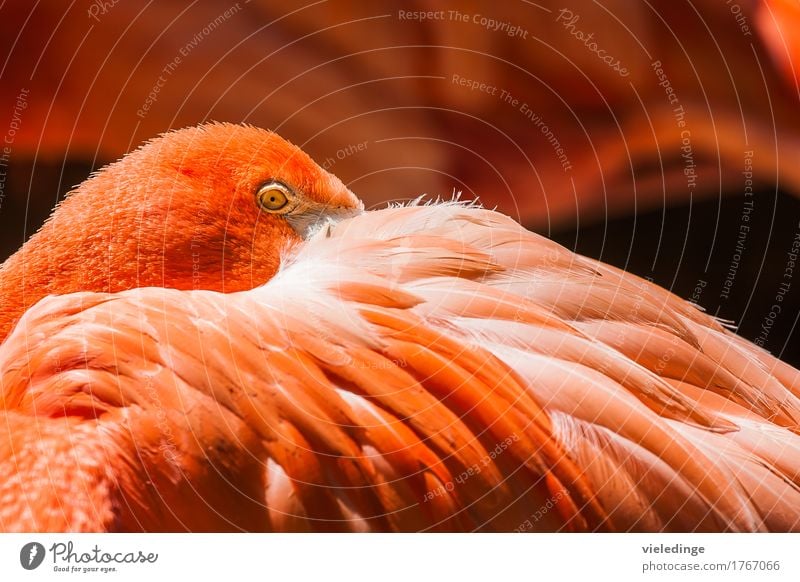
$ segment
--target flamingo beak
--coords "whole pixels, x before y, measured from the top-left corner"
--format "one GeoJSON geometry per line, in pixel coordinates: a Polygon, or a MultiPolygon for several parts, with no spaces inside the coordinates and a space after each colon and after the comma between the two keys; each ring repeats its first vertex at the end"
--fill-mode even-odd
{"type": "Polygon", "coordinates": [[[292,228],[305,240],[309,239],[315,234],[325,228],[335,224],[343,220],[357,216],[364,212],[363,202],[359,200],[357,206],[331,206],[323,204],[311,204],[301,212],[291,214],[286,216],[286,219],[292,228]]]}

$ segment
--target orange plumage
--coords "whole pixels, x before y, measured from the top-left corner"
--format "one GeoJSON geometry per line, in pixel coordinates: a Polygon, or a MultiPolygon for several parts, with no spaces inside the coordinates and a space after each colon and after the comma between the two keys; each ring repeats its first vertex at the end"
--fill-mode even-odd
{"type": "Polygon", "coordinates": [[[259,185],[271,179],[287,184],[320,204],[315,210],[321,216],[337,208],[356,209],[360,203],[338,179],[321,169],[301,150],[272,133],[251,127],[228,124],[208,124],[171,133],[151,142],[85,181],[64,201],[43,228],[0,268],[0,339],[6,336],[12,324],[26,309],[47,294],[63,294],[78,291],[116,292],[137,287],[155,286],[182,289],[204,289],[227,292],[249,289],[269,279],[278,267],[279,252],[287,244],[301,239],[285,221],[260,211],[254,193],[259,185]]]}
{"type": "MultiPolygon", "coordinates": [[[[0,475],[0,528],[5,530],[178,531],[663,530],[800,530],[800,374],[732,333],[692,305],[647,281],[572,253],[495,212],[453,203],[385,209],[304,232],[309,240],[264,253],[276,259],[265,284],[233,293],[151,287],[114,293],[76,293],[44,299],[27,311],[0,349],[0,475]]],[[[277,245],[299,238],[295,216],[271,216],[277,245]]],[[[357,205],[341,187],[336,205],[352,211],[357,205]]],[[[320,187],[314,199],[328,201],[320,187]]]]}

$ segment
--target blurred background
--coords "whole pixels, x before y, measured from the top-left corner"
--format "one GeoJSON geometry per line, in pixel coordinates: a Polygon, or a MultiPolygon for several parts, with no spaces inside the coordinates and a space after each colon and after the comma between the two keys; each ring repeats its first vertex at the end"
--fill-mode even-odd
{"type": "Polygon", "coordinates": [[[287,2],[209,0],[137,3],[126,0],[37,1],[0,4],[0,140],[0,258],[4,259],[36,231],[57,202],[88,174],[163,131],[209,120],[244,122],[279,131],[349,185],[371,207],[424,194],[449,197],[455,190],[499,209],[570,248],[653,280],[739,326],[739,332],[793,364],[800,365],[800,269],[794,262],[800,246],[800,59],[800,3],[796,0],[559,0],[361,2],[338,0],[287,2]]]}

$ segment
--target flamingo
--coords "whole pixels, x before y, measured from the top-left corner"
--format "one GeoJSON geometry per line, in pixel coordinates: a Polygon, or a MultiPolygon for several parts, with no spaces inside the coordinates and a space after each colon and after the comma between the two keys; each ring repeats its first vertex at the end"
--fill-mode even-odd
{"type": "MultiPolygon", "coordinates": [[[[133,155],[146,156],[172,139],[193,136],[179,147],[228,148],[215,131],[241,132],[252,140],[235,154],[276,147],[283,153],[248,179],[249,198],[237,190],[236,203],[261,205],[244,227],[269,218],[270,229],[252,259],[254,272],[229,290],[221,276],[206,287],[188,289],[181,278],[123,279],[124,290],[60,289],[24,309],[0,348],[0,529],[15,531],[800,531],[800,376],[796,370],[738,336],[696,306],[644,279],[572,252],[499,213],[459,201],[407,204],[364,213],[347,189],[277,137],[255,128],[215,127],[167,135],[133,155]],[[302,160],[278,190],[292,209],[317,201],[301,219],[274,206],[261,187],[295,160],[302,160]],[[266,269],[258,264],[264,256],[275,257],[266,269]]],[[[218,153],[229,165],[208,162],[210,174],[253,166],[255,157],[249,154],[240,167],[228,153],[218,153]]],[[[147,191],[155,213],[162,212],[171,188],[147,191]]],[[[124,160],[92,179],[114,178],[129,168],[124,160]]],[[[94,188],[78,189],[72,207],[99,193],[94,188]]],[[[232,196],[217,190],[220,210],[230,211],[232,196]]],[[[176,177],[188,165],[171,166],[176,177]]]]}

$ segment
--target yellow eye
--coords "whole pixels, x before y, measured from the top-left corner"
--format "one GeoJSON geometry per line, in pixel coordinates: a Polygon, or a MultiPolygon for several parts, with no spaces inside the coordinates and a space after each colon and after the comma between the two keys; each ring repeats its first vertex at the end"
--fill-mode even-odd
{"type": "Polygon", "coordinates": [[[288,210],[287,206],[289,202],[290,190],[284,185],[278,182],[272,181],[260,187],[257,193],[258,202],[262,209],[268,212],[278,212],[288,210]]]}

